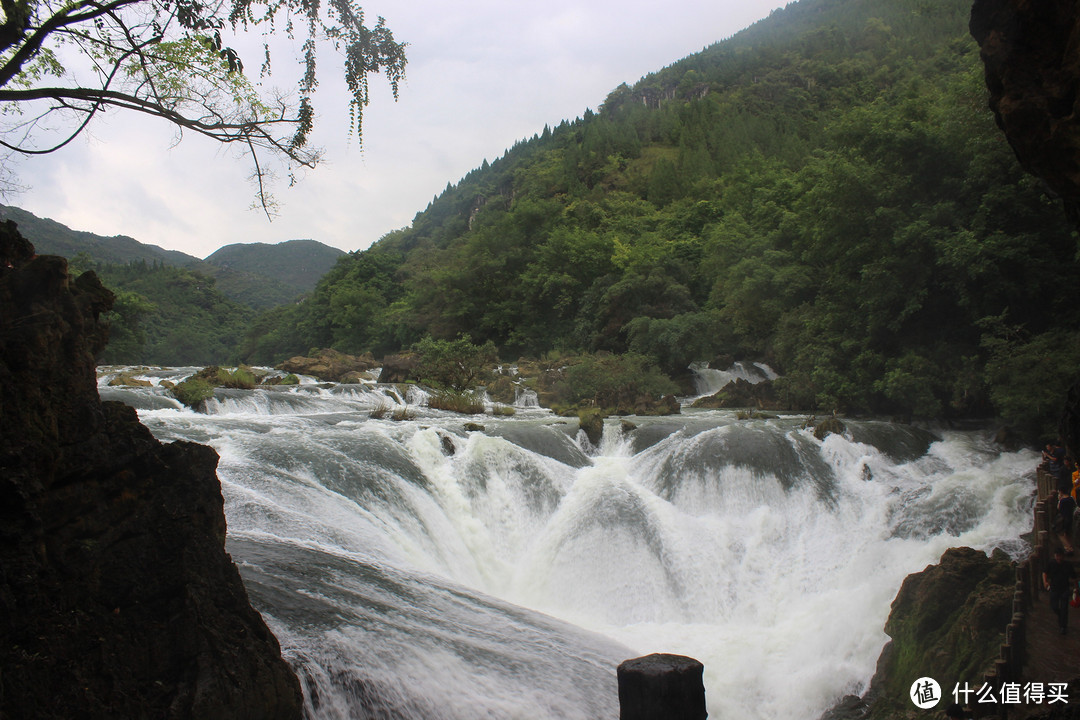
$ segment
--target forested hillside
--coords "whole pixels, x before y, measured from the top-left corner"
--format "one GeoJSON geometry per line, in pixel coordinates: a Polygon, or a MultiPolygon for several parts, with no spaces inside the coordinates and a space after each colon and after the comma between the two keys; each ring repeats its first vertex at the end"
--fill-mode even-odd
{"type": "Polygon", "coordinates": [[[94,269],[104,285],[115,293],[116,301],[108,317],[111,326],[109,342],[99,362],[105,364],[204,365],[228,362],[235,358],[237,342],[248,328],[256,310],[225,297],[212,278],[189,269],[139,260],[121,265],[88,262],[85,257],[78,257],[70,263],[75,273],[94,269]]]}
{"type": "Polygon", "coordinates": [[[407,346],[425,336],[493,341],[504,359],[562,351],[638,352],[653,357],[671,374],[695,360],[727,356],[767,361],[785,376],[777,385],[791,407],[933,416],[1000,413],[1019,426],[1037,427],[1078,368],[1076,242],[1059,209],[1019,169],[987,110],[977,50],[967,31],[968,0],[803,0],[723,42],[610,94],[597,111],[537,134],[447,188],[407,227],[340,261],[303,305],[278,309],[258,320],[242,351],[249,361],[267,362],[317,346],[380,354],[407,346]]]}
{"type": "Polygon", "coordinates": [[[180,267],[186,267],[200,262],[199,258],[177,251],[172,251],[153,245],[146,244],[126,236],[102,236],[89,232],[71,229],[67,226],[48,218],[40,218],[29,212],[17,207],[0,205],[0,219],[11,220],[18,225],[20,233],[34,244],[39,253],[59,255],[69,259],[82,252],[98,262],[117,264],[144,261],[148,263],[163,263],[180,267]]]}
{"type": "Polygon", "coordinates": [[[94,270],[119,298],[110,317],[112,328],[110,342],[101,361],[105,363],[140,364],[207,364],[227,362],[235,358],[237,345],[257,311],[292,302],[313,289],[318,279],[330,269],[343,251],[312,240],[293,240],[276,244],[250,243],[227,245],[203,260],[123,236],[107,237],[73,229],[50,219],[40,218],[20,208],[0,205],[0,219],[13,220],[39,253],[65,256],[77,271],[94,270]]]}
{"type": "Polygon", "coordinates": [[[297,239],[274,244],[260,243],[237,243],[224,246],[205,258],[205,264],[214,267],[213,273],[221,282],[234,275],[245,275],[252,279],[242,292],[239,287],[228,294],[235,299],[257,308],[263,308],[289,301],[313,288],[321,277],[327,272],[345,252],[310,239],[297,239]],[[265,282],[269,277],[281,286],[281,292],[290,294],[277,302],[269,303],[270,298],[265,296],[265,282]],[[260,281],[263,287],[260,291],[260,281]]]}

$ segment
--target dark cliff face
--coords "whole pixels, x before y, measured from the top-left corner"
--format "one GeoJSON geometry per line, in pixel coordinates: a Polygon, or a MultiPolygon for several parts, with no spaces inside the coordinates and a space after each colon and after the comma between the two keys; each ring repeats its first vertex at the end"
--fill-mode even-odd
{"type": "Polygon", "coordinates": [[[112,295],[89,273],[72,280],[61,257],[35,256],[11,222],[0,224],[0,669],[0,718],[300,718],[302,700],[298,683],[260,615],[252,609],[237,571],[224,548],[226,526],[213,449],[189,443],[160,444],[139,422],[132,408],[98,400],[94,361],[108,336],[99,316],[112,305],[112,295]]]}
{"type": "Polygon", "coordinates": [[[1061,198],[1073,223],[1080,225],[1080,125],[1077,112],[1080,106],[1080,17],[1075,0],[974,0],[968,29],[979,45],[990,97],[989,103],[999,125],[1023,167],[1044,181],[1050,190],[1061,198]]]}
{"type": "MultiPolygon", "coordinates": [[[[1065,212],[1080,231],[1080,7],[1075,0],[974,0],[968,29],[980,46],[990,104],[998,124],[1025,170],[1041,179],[1052,193],[1062,199],[1065,212]]],[[[1080,384],[1071,389],[1061,421],[1061,435],[1073,457],[1080,456],[1080,384]]]]}

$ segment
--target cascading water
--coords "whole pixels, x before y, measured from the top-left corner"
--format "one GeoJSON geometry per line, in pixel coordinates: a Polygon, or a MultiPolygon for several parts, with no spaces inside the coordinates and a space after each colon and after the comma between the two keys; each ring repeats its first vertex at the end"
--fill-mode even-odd
{"type": "Polygon", "coordinates": [[[768,366],[762,363],[753,363],[735,362],[726,370],[710,368],[707,363],[695,362],[690,365],[689,369],[693,372],[695,386],[700,396],[714,394],[728,384],[737,380],[743,380],[752,384],[756,384],[766,380],[774,380],[779,376],[768,366]]]}
{"type": "Polygon", "coordinates": [[[934,562],[951,545],[1022,552],[1019,536],[1029,530],[1034,452],[1001,453],[977,432],[928,432],[879,422],[850,422],[848,435],[816,440],[799,417],[739,422],[731,412],[686,409],[682,416],[634,419],[634,430],[609,419],[599,449],[578,438],[576,425],[534,408],[519,408],[516,417],[467,417],[413,407],[414,420],[372,419],[376,406],[395,401],[380,387],[302,385],[297,388],[220,392],[203,415],[183,409],[158,388],[101,388],[102,398],[129,401],[159,439],[205,442],[217,449],[229,531],[228,547],[252,596],[302,679],[309,716],[320,718],[617,718],[616,666],[624,659],[652,652],[688,654],[704,662],[709,717],[815,719],[842,695],[864,691],[886,638],[882,629],[902,578],[934,562]],[[466,422],[482,423],[484,431],[465,430],[466,422]]]}

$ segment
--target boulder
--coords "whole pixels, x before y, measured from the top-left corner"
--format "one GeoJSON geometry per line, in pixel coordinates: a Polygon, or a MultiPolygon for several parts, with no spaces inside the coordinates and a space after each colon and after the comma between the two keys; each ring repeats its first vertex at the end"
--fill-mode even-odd
{"type": "Polygon", "coordinates": [[[841,420],[835,417],[830,417],[817,423],[814,427],[814,434],[815,438],[822,441],[830,434],[834,433],[842,436],[846,431],[846,426],[841,420]]]}
{"type": "Polygon", "coordinates": [[[1014,565],[1000,549],[989,557],[981,551],[963,547],[946,550],[938,563],[907,577],[893,602],[885,630],[891,639],[882,652],[866,699],[870,705],[869,718],[895,718],[914,709],[907,695],[914,678],[933,677],[944,688],[953,688],[956,683],[980,684],[984,674],[992,670],[999,653],[1005,630],[1012,617],[1016,578],[1014,565]]]}
{"type": "Polygon", "coordinates": [[[289,373],[312,376],[325,382],[342,382],[347,375],[351,377],[353,382],[364,373],[377,366],[370,352],[360,356],[353,356],[331,349],[321,349],[308,356],[296,356],[278,365],[276,369],[289,373]]]}
{"type": "Polygon", "coordinates": [[[579,430],[584,432],[590,443],[594,446],[599,446],[603,435],[604,425],[604,414],[597,410],[589,410],[579,413],[579,430]]]}
{"type": "Polygon", "coordinates": [[[492,382],[487,385],[485,389],[491,401],[507,404],[512,404],[516,401],[517,387],[512,378],[506,375],[498,375],[492,382]]]}
{"type": "Polygon", "coordinates": [[[94,361],[106,344],[107,329],[101,318],[114,299],[91,272],[71,279],[64,258],[29,254],[11,222],[0,226],[0,476],[0,718],[300,718],[302,709],[301,687],[260,615],[251,607],[238,572],[224,549],[226,526],[213,449],[186,442],[159,444],[128,406],[99,400],[94,361]]]}
{"type": "Polygon", "coordinates": [[[380,383],[394,384],[418,380],[416,370],[420,363],[420,356],[410,353],[405,353],[387,356],[383,359],[381,372],[379,378],[380,383]]]}
{"type": "Polygon", "coordinates": [[[616,414],[626,414],[658,416],[681,414],[681,406],[677,399],[674,395],[665,395],[659,398],[647,396],[640,397],[631,409],[620,407],[616,409],[616,414]]]}
{"type": "Polygon", "coordinates": [[[152,386],[152,382],[146,379],[138,378],[129,373],[120,373],[109,381],[108,385],[111,387],[148,387],[152,386]]]}
{"type": "Polygon", "coordinates": [[[767,380],[756,383],[751,383],[744,379],[737,378],[712,395],[697,399],[692,406],[696,408],[755,408],[761,410],[774,410],[781,409],[772,382],[767,380]]]}

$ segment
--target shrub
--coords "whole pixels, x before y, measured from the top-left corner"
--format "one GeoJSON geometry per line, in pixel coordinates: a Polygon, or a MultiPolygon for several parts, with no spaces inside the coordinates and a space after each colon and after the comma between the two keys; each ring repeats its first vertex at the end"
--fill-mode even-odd
{"type": "Polygon", "coordinates": [[[490,340],[483,345],[474,345],[468,336],[462,335],[453,341],[433,340],[430,336],[413,345],[413,350],[420,356],[420,362],[415,371],[421,382],[437,388],[446,388],[461,393],[485,382],[491,373],[491,368],[497,361],[496,348],[490,340]]]}
{"type": "Polygon", "coordinates": [[[483,414],[485,409],[482,401],[476,393],[470,392],[441,391],[434,394],[430,397],[428,404],[431,409],[437,409],[466,414],[483,414]]]}
{"type": "Polygon", "coordinates": [[[615,355],[597,354],[582,356],[571,362],[561,373],[561,379],[554,383],[554,399],[557,403],[572,406],[588,406],[609,409],[617,412],[630,411],[645,402],[654,402],[662,396],[677,393],[677,385],[659,370],[649,357],[633,354],[615,355]]]}

